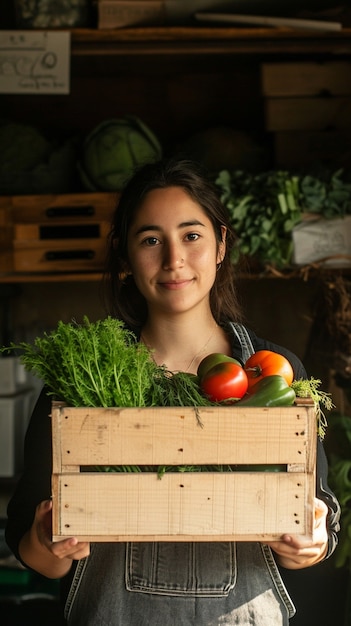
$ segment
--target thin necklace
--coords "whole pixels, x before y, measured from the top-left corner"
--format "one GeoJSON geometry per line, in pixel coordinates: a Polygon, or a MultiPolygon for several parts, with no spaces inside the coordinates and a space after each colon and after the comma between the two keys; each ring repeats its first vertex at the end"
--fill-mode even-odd
{"type": "Polygon", "coordinates": [[[212,339],[217,328],[217,324],[216,324],[208,339],[204,345],[202,347],[199,352],[197,352],[190,362],[185,370],[186,374],[189,371],[196,360],[202,353],[204,353],[211,340],[212,339]]]}
{"type": "MultiPolygon", "coordinates": [[[[217,328],[218,328],[218,325],[216,324],[210,335],[205,343],[201,348],[195,355],[191,360],[185,370],[183,370],[186,374],[190,369],[196,360],[206,349],[213,337],[217,328]]],[[[140,340],[146,345],[148,345],[144,335],[142,333],[140,336],[140,340]]]]}

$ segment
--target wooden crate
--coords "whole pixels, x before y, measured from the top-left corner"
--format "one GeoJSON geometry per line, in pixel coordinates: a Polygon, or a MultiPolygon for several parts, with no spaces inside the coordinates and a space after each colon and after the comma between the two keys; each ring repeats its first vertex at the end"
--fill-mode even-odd
{"type": "Polygon", "coordinates": [[[303,61],[301,62],[287,62],[263,63],[261,66],[261,78],[262,92],[265,97],[323,96],[330,96],[351,95],[351,63],[348,61],[331,61],[323,63],[309,62],[303,61]]]}
{"type": "Polygon", "coordinates": [[[348,167],[350,158],[347,138],[351,132],[351,64],[347,61],[331,61],[323,63],[304,62],[262,63],[261,68],[261,88],[264,101],[265,129],[274,135],[275,167],[307,168],[321,163],[330,168],[348,167]]]}
{"type": "Polygon", "coordinates": [[[197,410],[189,407],[155,408],[70,408],[54,402],[52,407],[53,453],[52,493],[53,499],[53,541],[74,535],[83,541],[238,541],[278,539],[285,532],[311,536],[313,527],[313,500],[315,493],[316,417],[313,405],[277,408],[202,407],[197,410]],[[237,465],[237,471],[167,472],[159,479],[157,472],[126,473],[95,471],[96,466],[220,465],[237,465]],[[284,471],[247,471],[240,465],[284,465],[284,471]]]}
{"type": "Polygon", "coordinates": [[[98,16],[98,29],[109,29],[138,26],[163,25],[165,20],[165,13],[164,0],[99,0],[97,4],[98,16]]]}
{"type": "Polygon", "coordinates": [[[0,221],[4,215],[7,221],[7,261],[0,259],[0,270],[20,272],[56,272],[93,270],[97,271],[102,269],[105,261],[107,236],[110,230],[111,219],[118,199],[118,193],[85,193],[79,194],[15,196],[0,198],[0,221]]]}
{"type": "Polygon", "coordinates": [[[11,272],[13,269],[13,256],[12,249],[13,231],[12,218],[10,210],[0,197],[0,272],[11,272]]]}
{"type": "Polygon", "coordinates": [[[265,99],[265,127],[267,131],[322,130],[331,129],[336,130],[351,129],[351,97],[345,97],[323,98],[304,97],[278,98],[269,98],[265,99]]]}

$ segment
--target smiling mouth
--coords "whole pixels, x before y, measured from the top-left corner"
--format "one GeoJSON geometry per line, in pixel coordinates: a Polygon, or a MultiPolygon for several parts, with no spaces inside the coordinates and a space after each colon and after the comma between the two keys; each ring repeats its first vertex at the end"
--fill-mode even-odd
{"type": "Polygon", "coordinates": [[[193,282],[191,278],[186,280],[172,281],[168,281],[159,283],[162,288],[169,290],[177,290],[182,289],[182,288],[187,286],[193,282]]]}

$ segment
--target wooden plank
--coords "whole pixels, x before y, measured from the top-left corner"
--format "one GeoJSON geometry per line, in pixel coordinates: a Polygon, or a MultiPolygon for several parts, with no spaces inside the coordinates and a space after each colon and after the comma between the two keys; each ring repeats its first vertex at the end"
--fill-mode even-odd
{"type": "Polygon", "coordinates": [[[71,239],[69,233],[74,228],[75,239],[84,240],[91,238],[101,239],[103,244],[106,245],[106,239],[110,231],[110,222],[99,222],[95,220],[71,218],[62,222],[55,220],[44,223],[16,223],[14,226],[14,247],[19,248],[28,244],[38,246],[48,245],[48,241],[53,241],[60,242],[60,245],[71,246],[71,239]]]}
{"type": "Polygon", "coordinates": [[[13,229],[11,212],[8,206],[0,200],[0,272],[8,272],[13,270],[13,247],[12,243],[13,237],[13,229]]]}
{"type": "Polygon", "coordinates": [[[104,265],[106,254],[106,241],[93,239],[84,239],[82,240],[69,240],[65,241],[57,240],[53,240],[49,242],[15,242],[14,248],[14,271],[19,272],[45,272],[90,270],[101,270],[104,265]]]}
{"type": "Polygon", "coordinates": [[[311,471],[315,460],[311,454],[316,428],[314,409],[310,407],[249,408],[221,407],[200,407],[197,414],[191,407],[158,407],[137,409],[121,408],[94,409],[88,408],[53,408],[52,419],[55,436],[60,438],[62,465],[135,465],[232,464],[245,464],[250,463],[271,464],[307,463],[306,471],[311,471]],[[54,426],[57,420],[59,427],[54,426]]]}
{"type": "Polygon", "coordinates": [[[78,537],[82,541],[151,541],[226,541],[271,540],[278,539],[285,532],[311,536],[313,527],[311,503],[314,495],[314,475],[301,474],[252,472],[241,473],[167,473],[159,480],[155,474],[86,474],[55,477],[53,502],[55,510],[60,507],[60,516],[56,510],[53,520],[53,541],[70,536],[78,537]]]}
{"type": "Polygon", "coordinates": [[[163,24],[165,20],[164,1],[162,0],[99,0],[97,7],[98,11],[98,29],[110,29],[126,27],[151,25],[152,26],[163,24]]]}
{"type": "Polygon", "coordinates": [[[265,127],[267,131],[300,130],[351,129],[351,97],[319,98],[291,98],[270,98],[265,100],[265,127]]]}
{"type": "Polygon", "coordinates": [[[346,95],[351,94],[351,62],[347,61],[331,61],[323,63],[301,61],[303,62],[267,63],[261,64],[261,86],[263,95],[270,97],[312,96],[329,95],[346,95]]]}
{"type": "Polygon", "coordinates": [[[25,223],[52,222],[56,220],[66,221],[72,219],[91,220],[110,221],[111,217],[116,206],[119,194],[103,192],[95,193],[81,193],[56,195],[52,194],[35,195],[13,196],[7,200],[11,207],[14,223],[25,223]]]}

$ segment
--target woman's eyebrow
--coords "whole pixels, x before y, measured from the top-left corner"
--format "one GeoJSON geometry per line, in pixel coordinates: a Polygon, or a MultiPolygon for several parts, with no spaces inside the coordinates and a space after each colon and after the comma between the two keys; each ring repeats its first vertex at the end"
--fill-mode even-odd
{"type": "MultiPolygon", "coordinates": [[[[137,230],[135,234],[140,234],[147,231],[161,231],[163,230],[161,226],[154,224],[147,224],[140,226],[137,230]]],[[[200,226],[205,227],[205,224],[198,220],[190,220],[180,223],[178,226],[178,228],[190,227],[195,226],[200,226]]]]}

